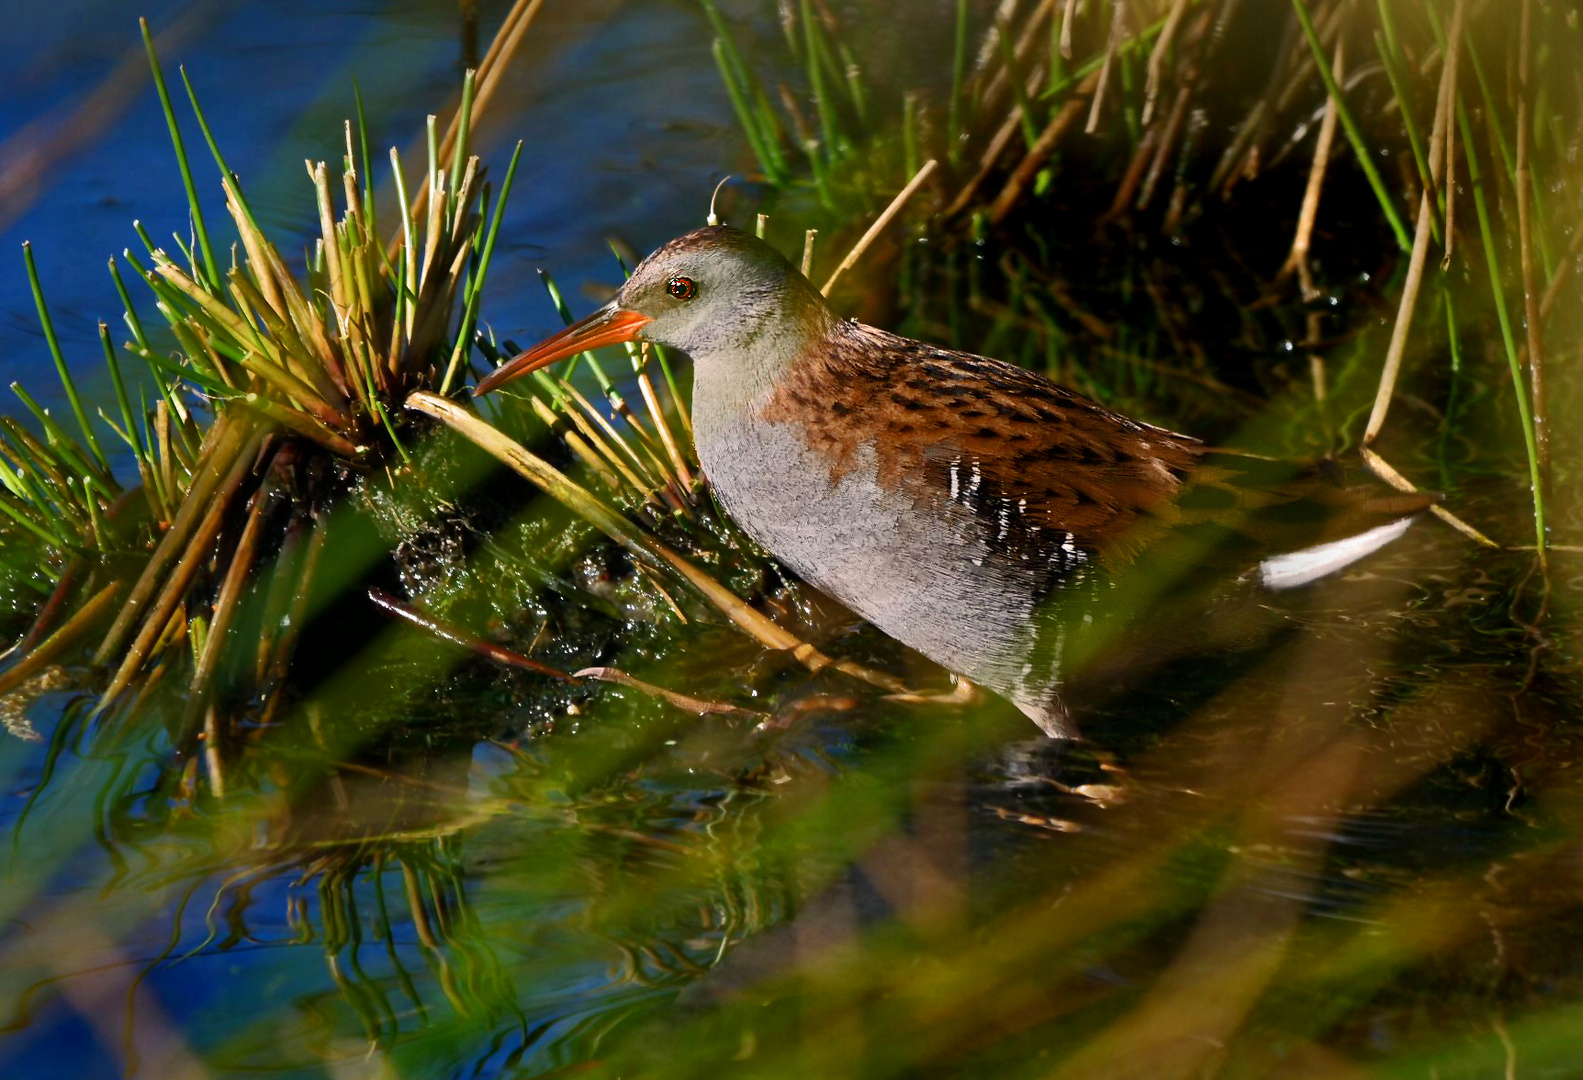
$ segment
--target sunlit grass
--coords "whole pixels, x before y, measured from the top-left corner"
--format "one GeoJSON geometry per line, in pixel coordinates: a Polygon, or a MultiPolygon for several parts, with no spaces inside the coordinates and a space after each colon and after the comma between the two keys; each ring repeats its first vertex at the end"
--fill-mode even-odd
{"type": "MultiPolygon", "coordinates": [[[[240,714],[255,721],[206,771],[151,729],[186,716],[221,657],[222,606],[177,605],[119,717],[141,723],[94,731],[82,701],[56,718],[40,777],[18,755],[0,769],[28,792],[0,913],[16,920],[50,906],[36,940],[59,944],[90,926],[116,950],[115,976],[82,975],[105,953],[4,943],[4,999],[51,1000],[59,980],[116,991],[98,1026],[108,1045],[149,1037],[158,980],[226,961],[249,989],[282,972],[287,986],[190,1050],[210,1071],[360,1068],[371,1056],[392,1075],[534,1075],[564,1068],[648,1076],[1151,1075],[1482,1075],[1566,1067],[1576,1008],[1567,989],[1524,982],[1575,910],[1578,798],[1568,771],[1576,612],[1558,595],[1545,650],[1508,616],[1530,554],[1469,552],[1454,535],[1293,605],[1291,634],[1248,669],[1212,658],[1087,715],[1097,742],[1052,761],[1018,762],[1022,724],[990,710],[901,712],[825,658],[903,678],[907,661],[852,634],[793,660],[796,592],[723,587],[763,572],[763,557],[712,513],[690,446],[683,367],[645,351],[579,359],[475,414],[436,391],[461,384],[498,212],[445,210],[461,151],[445,155],[437,127],[412,227],[375,232],[365,136],[348,139],[352,177],[311,169],[323,254],[300,282],[277,274],[241,200],[231,202],[245,257],[234,276],[192,249],[144,261],[184,359],[156,366],[152,408],[117,381],[117,415],[143,484],[121,507],[80,419],[6,431],[15,529],[50,552],[71,596],[0,679],[33,680],[111,618],[127,584],[67,564],[116,542],[126,510],[171,527],[197,482],[222,491],[233,474],[201,463],[267,422],[329,456],[373,459],[414,480],[401,512],[422,519],[464,512],[477,461],[442,479],[433,455],[463,457],[464,443],[403,426],[410,414],[436,415],[561,501],[528,498],[409,601],[415,607],[569,668],[592,663],[769,718],[698,716],[636,691],[479,676],[466,651],[396,627],[353,643],[321,684],[240,714]],[[423,267],[448,267],[465,244],[464,274],[427,283],[450,298],[441,333],[417,334],[423,267]],[[725,619],[747,625],[770,650],[721,648],[725,619]],[[46,890],[77,862],[92,883],[57,902],[46,890]],[[585,646],[575,620],[601,619],[615,645],[585,646]],[[213,429],[193,386],[239,426],[213,429]],[[303,327],[322,329],[340,380],[303,327]],[[392,343],[426,342],[422,364],[392,343]]],[[[847,284],[898,283],[898,317],[920,335],[1024,361],[1131,412],[1291,451],[1356,448],[1376,399],[1391,407],[1373,433],[1408,474],[1460,480],[1481,470],[1521,496],[1452,501],[1504,544],[1522,542],[1543,509],[1535,427],[1526,395],[1517,296],[1530,315],[1564,295],[1577,226],[1564,143],[1534,140],[1532,289],[1516,287],[1518,155],[1505,65],[1459,80],[1461,144],[1426,142],[1446,48],[1420,5],[1306,5],[1318,45],[1292,21],[1286,74],[1211,161],[1171,121],[1194,64],[1213,62],[1215,2],[1142,5],[1118,33],[1115,6],[1054,2],[993,28],[963,2],[950,97],[886,99],[862,77],[820,4],[789,5],[787,75],[809,94],[801,142],[713,16],[717,54],[766,181],[807,192],[808,220],[777,209],[770,235],[823,228],[822,265],[847,248],[832,206],[876,209],[932,158],[943,161],[889,229],[927,234],[932,244],[873,250],[847,284]],[[1307,251],[1342,314],[1312,322],[1277,275],[1299,212],[1300,183],[1261,273],[1275,300],[1226,288],[1246,322],[1237,351],[1182,311],[1178,281],[1151,256],[1066,260],[1237,209],[1282,146],[1282,125],[1372,88],[1397,111],[1356,108],[1366,147],[1393,149],[1376,185],[1338,186],[1359,150],[1337,149],[1307,251]],[[1329,278],[1330,222],[1369,215],[1382,278],[1366,289],[1329,278]],[[1387,205],[1427,205],[1421,297],[1409,291],[1387,205]],[[1325,85],[1318,75],[1344,35],[1354,71],[1373,42],[1385,65],[1372,82],[1325,85]],[[1104,160],[1105,189],[1068,212],[1062,183],[1090,151],[1104,160]],[[1476,213],[1459,215],[1437,174],[1451,151],[1476,213]],[[1057,236],[1090,206],[1126,239],[1057,236]],[[1377,395],[1393,328],[1402,333],[1400,383],[1377,395]],[[1275,363],[1284,332],[1300,362],[1275,363]]],[[[345,505],[290,521],[255,593],[268,670],[327,598],[295,586],[308,566],[345,583],[390,544],[345,505]]],[[[1569,94],[1559,51],[1536,63],[1532,93],[1569,94]]],[[[157,353],[128,306],[133,340],[108,359],[157,353]]],[[[215,541],[244,552],[251,508],[215,541]]],[[[1562,38],[1555,10],[1539,5],[1536,32],[1562,38]]],[[[204,569],[217,600],[231,575],[204,569]]],[[[547,275],[548,303],[575,314],[547,275]]]]}

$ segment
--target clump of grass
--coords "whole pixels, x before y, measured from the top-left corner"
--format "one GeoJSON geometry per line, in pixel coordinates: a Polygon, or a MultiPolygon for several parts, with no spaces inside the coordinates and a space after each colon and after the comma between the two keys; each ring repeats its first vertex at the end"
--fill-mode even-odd
{"type": "MultiPolygon", "coordinates": [[[[929,181],[936,209],[929,251],[904,248],[896,276],[917,332],[1045,368],[1096,397],[1141,410],[1160,409],[1163,423],[1211,410],[1232,430],[1273,405],[1312,426],[1319,453],[1362,444],[1370,467],[1399,487],[1411,483],[1381,457],[1376,445],[1410,344],[1458,357],[1476,354],[1468,341],[1412,336],[1414,306],[1424,285],[1447,314],[1432,323],[1466,335],[1475,320],[1450,317],[1453,306],[1491,315],[1509,383],[1533,498],[1534,539],[1543,562],[1548,475],[1544,361],[1547,318],[1570,267],[1555,239],[1567,225],[1580,237],[1575,211],[1555,198],[1573,179],[1562,116],[1579,108],[1556,51],[1537,44],[1568,31],[1558,10],[1524,2],[1513,34],[1495,33],[1494,16],[1457,1],[1367,5],[1333,0],[1291,0],[1282,31],[1273,12],[1259,13],[1273,42],[1263,93],[1228,97],[1217,77],[1251,12],[1232,0],[1164,0],[1128,5],[1056,2],[1001,7],[982,23],[968,0],[956,4],[950,85],[887,99],[855,73],[858,89],[836,93],[830,58],[852,55],[833,16],[819,5],[783,4],[789,65],[806,74],[800,96],[781,86],[781,121],[709,0],[701,0],[717,34],[722,73],[766,182],[785,192],[810,191],[824,210],[853,205],[902,163],[909,177],[931,152],[945,165],[929,181]],[[1187,306],[1216,288],[1248,327],[1242,336],[1270,355],[1300,344],[1309,363],[1266,380],[1263,394],[1247,392],[1243,357],[1218,358],[1200,342],[1187,306]],[[1257,238],[1231,242],[1195,232],[1195,222],[1224,222],[1239,202],[1267,200],[1273,186],[1292,187],[1310,145],[1313,157],[1290,217],[1266,232],[1292,239],[1267,266],[1257,238]],[[1395,269],[1386,286],[1400,300],[1391,342],[1367,343],[1367,328],[1344,308],[1319,309],[1320,297],[1351,294],[1342,268],[1376,259],[1395,269]],[[1202,266],[1207,239],[1225,245],[1235,273],[1215,272],[1211,285],[1162,275],[1172,256],[1140,260],[1093,232],[1096,222],[1145,241],[1152,232],[1193,245],[1202,266]],[[985,285],[981,254],[956,253],[992,237],[1002,252],[994,290],[985,285]],[[1454,260],[1481,261],[1488,289],[1469,291],[1454,260]],[[799,130],[812,134],[818,157],[789,170],[799,130]],[[1467,178],[1476,214],[1457,220],[1459,176],[1467,178]],[[1339,340],[1365,354],[1337,365],[1322,346],[1339,340]],[[1378,374],[1372,411],[1361,399],[1369,363],[1378,374]],[[1063,265],[1065,234],[1080,255],[1070,276],[1063,265]],[[1438,273],[1426,261],[1431,242],[1444,250],[1438,273]],[[1422,202],[1416,238],[1406,208],[1422,202]],[[1101,203],[1095,173],[1113,187],[1101,203]],[[1107,295],[1091,307],[1095,276],[1107,295]],[[1096,276],[1093,253],[1112,253],[1096,276]]],[[[1457,422],[1493,422],[1462,411],[1457,422]]]]}
{"type": "Polygon", "coordinates": [[[426,169],[412,198],[399,154],[389,156],[398,200],[396,227],[378,217],[365,123],[348,124],[340,162],[305,162],[320,229],[305,274],[295,274],[265,233],[224,157],[191,83],[181,76],[194,118],[218,169],[234,234],[228,266],[215,252],[173,105],[145,22],[144,39],[189,202],[194,241],[175,236],[169,251],[137,226],[145,251],[121,256],[148,288],[173,350],[143,323],[116,260],[110,265],[131,337],[118,349],[105,325],[100,335],[119,415],[100,419],[130,450],[142,484],[129,492],[119,484],[61,353],[29,248],[24,250],[39,312],[78,430],[71,433],[15,386],[42,429],[41,439],[10,418],[0,418],[0,510],[62,569],[56,592],[27,639],[25,658],[0,676],[2,691],[98,632],[93,661],[110,669],[101,707],[136,700],[190,651],[191,718],[205,713],[220,658],[244,598],[256,590],[280,598],[259,644],[259,692],[269,691],[291,659],[291,611],[309,591],[323,540],[317,512],[354,476],[409,461],[410,424],[397,405],[418,388],[449,389],[462,371],[520,143],[494,205],[481,160],[468,152],[476,76],[467,72],[448,160],[431,137],[426,169]],[[145,367],[155,398],[134,405],[122,367],[127,353],[145,367]],[[277,542],[283,506],[295,502],[309,524],[277,542]],[[263,581],[266,551],[278,549],[271,581],[263,581]]]}
{"type": "MultiPolygon", "coordinates": [[[[274,718],[328,542],[328,510],[358,477],[411,464],[425,422],[401,403],[449,423],[510,464],[540,462],[530,478],[634,554],[642,584],[680,617],[687,589],[770,648],[791,650],[812,669],[828,666],[898,692],[900,680],[825,656],[763,616],[682,553],[737,565],[763,556],[710,510],[701,493],[688,413],[669,359],[661,349],[628,348],[629,374],[584,354],[558,375],[537,372],[532,393],[488,404],[498,425],[522,433],[541,422],[560,435],[592,479],[587,489],[446,400],[467,376],[469,347],[496,358],[496,343],[478,332],[480,298],[518,158],[514,154],[499,199],[493,201],[478,159],[467,152],[475,78],[464,80],[454,138],[442,140],[431,116],[427,168],[412,194],[397,152],[390,152],[399,223],[379,220],[361,103],[339,164],[306,163],[320,231],[304,273],[295,274],[265,234],[184,73],[182,81],[199,131],[217,167],[234,238],[228,267],[217,253],[218,233],[204,217],[181,129],[151,41],[145,38],[194,223],[191,240],[174,237],[169,251],[138,227],[143,248],[110,263],[131,338],[120,345],[100,329],[119,414],[99,421],[127,446],[142,484],[123,490],[56,348],[58,366],[80,430],[73,434],[37,408],[43,439],[3,419],[5,509],[61,569],[58,584],[17,662],[0,677],[0,693],[85,650],[107,672],[99,708],[135,714],[157,686],[178,683],[184,700],[184,743],[202,728],[211,787],[222,794],[226,717],[217,711],[223,669],[248,668],[247,686],[227,685],[224,700],[245,700],[259,717],[274,718]],[[126,266],[147,284],[159,315],[158,329],[144,322],[123,274],[126,266]],[[124,370],[130,357],[154,392],[137,400],[124,370]]],[[[741,711],[655,687],[612,667],[586,674],[654,693],[687,710],[741,711]]],[[[552,277],[543,275],[546,294],[567,322],[572,317],[552,277]]],[[[51,318],[34,274],[41,318],[54,348],[51,318]]],[[[427,617],[396,602],[404,617],[427,617]]]]}

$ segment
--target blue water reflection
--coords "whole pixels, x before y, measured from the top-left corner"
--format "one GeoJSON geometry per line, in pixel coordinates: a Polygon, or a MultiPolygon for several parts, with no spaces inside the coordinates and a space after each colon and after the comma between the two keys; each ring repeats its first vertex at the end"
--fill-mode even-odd
{"type": "MultiPolygon", "coordinates": [[[[597,0],[543,7],[473,143],[498,181],[516,138],[525,140],[523,160],[482,309],[502,337],[533,338],[558,322],[535,275],[538,267],[552,268],[577,308],[584,284],[613,281],[617,273],[604,239],[620,235],[642,250],[701,220],[712,183],[737,141],[714,67],[700,61],[704,19],[692,5],[597,0]]],[[[0,349],[6,381],[19,377],[52,409],[64,405],[32,303],[18,246],[31,240],[62,345],[92,400],[108,401],[96,331],[100,318],[125,337],[105,259],[139,244],[130,224],[139,219],[158,243],[190,228],[161,110],[144,66],[134,13],[116,0],[24,6],[22,33],[28,52],[0,75],[0,138],[8,149],[0,168],[15,184],[0,187],[0,268],[0,349]],[[24,183],[23,172],[37,166],[38,181],[24,183]]],[[[263,224],[289,259],[310,245],[313,205],[301,162],[339,159],[345,120],[353,116],[353,77],[362,87],[380,182],[388,186],[387,146],[401,147],[410,175],[422,168],[424,113],[445,108],[459,85],[464,47],[460,5],[444,2],[371,2],[353,6],[284,1],[145,5],[179,105],[176,65],[183,63],[263,224]]],[[[218,239],[228,233],[220,187],[196,126],[179,113],[206,215],[218,239]]],[[[480,4],[480,49],[509,5],[480,4]]]]}

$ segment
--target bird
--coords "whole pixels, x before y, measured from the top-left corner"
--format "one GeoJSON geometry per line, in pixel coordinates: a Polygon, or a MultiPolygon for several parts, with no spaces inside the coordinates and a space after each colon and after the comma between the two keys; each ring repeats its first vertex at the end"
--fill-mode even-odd
{"type": "Polygon", "coordinates": [[[693,363],[692,422],[699,463],[725,513],[782,564],[883,631],[947,669],[1006,698],[1051,738],[1076,738],[1077,728],[1061,696],[1070,627],[1105,612],[1128,570],[1151,569],[1133,582],[1188,577],[1206,560],[1240,565],[1240,579],[1271,589],[1296,588],[1362,558],[1402,535],[1433,497],[1352,485],[1333,462],[1292,462],[1210,447],[1189,436],[1127,417],[1018,365],[918,341],[839,316],[811,282],[766,241],[726,224],[711,224],[671,240],[646,257],[604,306],[496,368],[474,387],[479,395],[571,354],[624,342],[649,342],[686,353],[693,363]]]}

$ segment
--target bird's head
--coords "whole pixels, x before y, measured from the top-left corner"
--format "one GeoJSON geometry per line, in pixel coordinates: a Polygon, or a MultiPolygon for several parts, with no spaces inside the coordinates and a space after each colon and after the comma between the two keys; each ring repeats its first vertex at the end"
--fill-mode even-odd
{"type": "Polygon", "coordinates": [[[838,321],[818,291],[769,244],[730,226],[716,225],[698,229],[671,241],[643,260],[613,298],[593,313],[505,363],[478,384],[474,394],[480,394],[562,358],[597,347],[624,342],[650,342],[683,351],[693,358],[699,386],[722,379],[750,385],[769,381],[838,321]]]}

